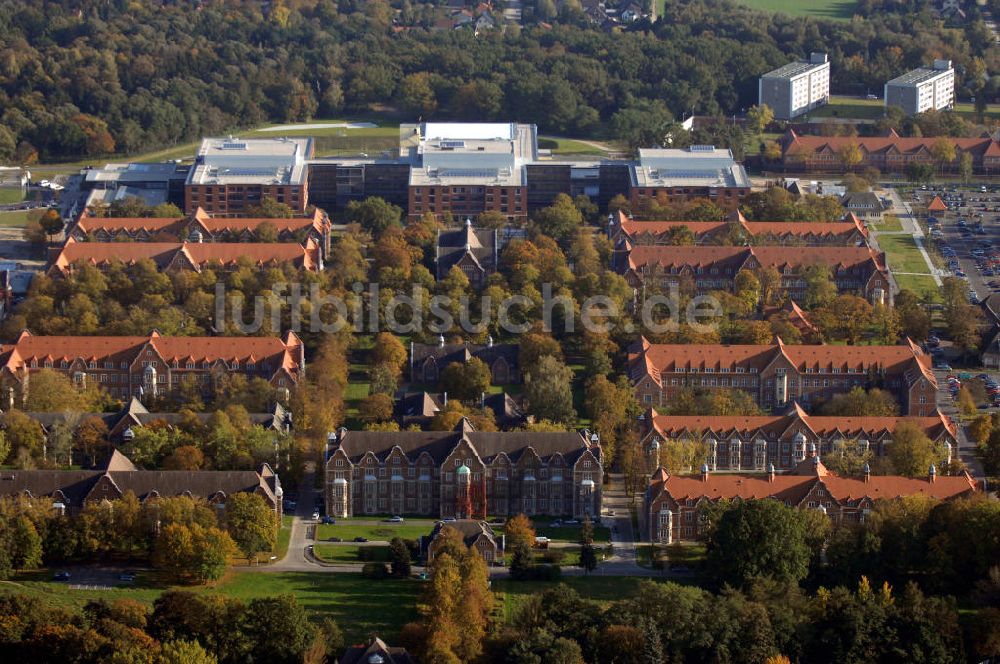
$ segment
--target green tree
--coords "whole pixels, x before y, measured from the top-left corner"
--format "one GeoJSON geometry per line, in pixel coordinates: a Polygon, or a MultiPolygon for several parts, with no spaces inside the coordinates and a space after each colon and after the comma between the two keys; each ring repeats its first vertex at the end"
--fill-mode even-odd
{"type": "Polygon", "coordinates": [[[971,179],[973,175],[973,158],[971,153],[967,151],[963,151],[959,161],[959,175],[963,182],[967,184],[971,179]]]}
{"type": "Polygon", "coordinates": [[[910,421],[902,421],[897,425],[887,454],[894,470],[898,474],[910,477],[926,477],[932,464],[940,467],[943,456],[943,452],[924,432],[920,427],[910,421]]]}
{"type": "Polygon", "coordinates": [[[391,567],[393,575],[400,578],[405,578],[409,577],[411,567],[409,550],[404,541],[398,537],[394,537],[390,542],[389,554],[391,567]]]}
{"type": "Polygon", "coordinates": [[[246,634],[253,635],[254,641],[252,649],[253,658],[263,662],[272,662],[278,664],[300,664],[304,653],[313,640],[314,628],[305,609],[296,599],[294,595],[287,594],[274,597],[263,597],[254,599],[250,602],[245,615],[246,624],[245,629],[246,634]]]}
{"type": "Polygon", "coordinates": [[[762,135],[768,126],[774,119],[774,111],[766,104],[752,106],[747,112],[746,116],[748,129],[758,136],[762,135]]]}
{"type": "Polygon", "coordinates": [[[481,360],[477,358],[471,358],[464,364],[455,362],[447,365],[441,373],[440,385],[442,390],[447,391],[449,395],[462,400],[474,400],[479,398],[483,393],[487,392],[492,381],[492,377],[488,366],[481,360]]]}
{"type": "Polygon", "coordinates": [[[525,372],[525,394],[528,400],[528,408],[537,418],[570,425],[575,422],[577,415],[573,405],[572,385],[573,373],[564,363],[552,356],[546,356],[541,358],[537,365],[527,368],[525,372]]]}
{"type": "Polygon", "coordinates": [[[807,547],[803,522],[794,509],[772,500],[747,500],[728,507],[721,515],[708,544],[706,566],[709,576],[718,586],[729,584],[737,588],[745,588],[761,577],[770,577],[782,582],[797,583],[806,576],[812,552],[807,547]]]}
{"type": "Polygon", "coordinates": [[[369,197],[361,201],[350,201],[345,210],[345,220],[349,223],[356,223],[377,237],[390,228],[400,227],[403,211],[400,207],[393,205],[378,197],[369,197]]]}
{"type": "Polygon", "coordinates": [[[568,240],[573,237],[583,223],[583,217],[580,211],[574,204],[572,199],[567,194],[558,194],[551,205],[536,212],[534,220],[540,230],[547,235],[558,240],[568,240]]]}
{"type": "Polygon", "coordinates": [[[260,495],[248,493],[233,493],[226,502],[225,511],[228,533],[247,559],[251,559],[258,553],[271,551],[274,547],[277,539],[278,525],[276,515],[260,495]]]}
{"type": "Polygon", "coordinates": [[[174,640],[165,642],[155,660],[156,664],[217,664],[218,660],[214,655],[206,651],[197,640],[174,640]]]}

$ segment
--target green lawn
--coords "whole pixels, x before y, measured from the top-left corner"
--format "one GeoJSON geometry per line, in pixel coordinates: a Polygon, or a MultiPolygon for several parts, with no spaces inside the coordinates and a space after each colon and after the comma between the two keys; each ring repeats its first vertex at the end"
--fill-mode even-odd
{"type": "Polygon", "coordinates": [[[806,16],[819,19],[849,20],[853,15],[857,4],[856,0],[740,0],[741,3],[757,10],[799,16],[806,16]]]}
{"type": "Polygon", "coordinates": [[[22,210],[16,210],[18,211],[0,212],[0,226],[5,227],[23,227],[27,224],[30,214],[36,211],[22,210]]]}
{"type": "Polygon", "coordinates": [[[0,190],[0,204],[12,204],[21,202],[24,198],[24,193],[22,189],[18,187],[2,187],[0,190]]]}
{"type": "Polygon", "coordinates": [[[422,520],[420,521],[412,521],[402,524],[381,524],[376,526],[360,525],[320,524],[317,528],[316,541],[323,541],[333,537],[339,537],[345,541],[350,541],[357,537],[364,537],[372,541],[388,541],[395,537],[400,537],[404,539],[416,539],[422,535],[429,535],[434,528],[435,520],[422,520]]]}
{"type": "Polygon", "coordinates": [[[289,548],[292,524],[294,516],[282,516],[282,526],[279,531],[274,554],[279,561],[284,558],[289,548]]]}
{"type": "Polygon", "coordinates": [[[873,100],[859,99],[855,97],[831,97],[828,104],[809,112],[808,117],[815,118],[833,117],[866,120],[876,120],[882,117],[884,113],[884,103],[880,100],[873,100]]]}
{"type": "Polygon", "coordinates": [[[588,143],[573,139],[554,137],[539,136],[539,147],[543,149],[551,149],[553,155],[570,155],[605,156],[608,152],[588,143]]]}
{"type": "Polygon", "coordinates": [[[929,266],[919,251],[913,238],[909,235],[884,235],[877,238],[879,246],[886,254],[888,266],[893,272],[900,272],[924,274],[929,274],[929,266]]]}
{"type": "Polygon", "coordinates": [[[887,215],[884,219],[883,223],[871,224],[871,228],[877,232],[896,232],[904,230],[900,219],[892,215],[887,215]]]}
{"type": "Polygon", "coordinates": [[[374,550],[374,557],[370,562],[389,562],[389,546],[381,546],[363,547],[358,545],[316,544],[313,548],[314,555],[321,561],[333,563],[353,563],[368,562],[361,559],[358,551],[363,548],[374,550]]]}
{"type": "MultiPolygon", "coordinates": [[[[581,540],[582,526],[565,526],[553,527],[543,523],[535,522],[536,535],[547,537],[552,540],[560,541],[577,542],[581,540]]],[[[599,543],[610,541],[610,529],[605,526],[594,526],[594,541],[599,543]]]]}
{"type": "Polygon", "coordinates": [[[923,299],[928,299],[933,302],[941,302],[941,289],[935,283],[931,276],[913,275],[895,275],[896,282],[901,289],[907,289],[914,292],[923,299]]]}
{"type": "MultiPolygon", "coordinates": [[[[233,572],[224,581],[213,587],[183,587],[197,593],[222,594],[247,601],[260,597],[269,597],[291,593],[318,619],[332,617],[343,630],[348,642],[361,642],[373,631],[388,640],[394,640],[403,624],[416,618],[415,602],[422,586],[420,581],[390,579],[379,581],[364,580],[360,574],[342,574],[297,572],[279,573],[257,572],[233,572]]],[[[66,584],[35,580],[39,578],[50,578],[51,571],[43,574],[18,575],[15,581],[0,582],[0,593],[22,593],[37,597],[54,606],[80,609],[90,600],[129,598],[149,605],[167,588],[151,587],[141,587],[105,590],[70,590],[66,584]]]]}

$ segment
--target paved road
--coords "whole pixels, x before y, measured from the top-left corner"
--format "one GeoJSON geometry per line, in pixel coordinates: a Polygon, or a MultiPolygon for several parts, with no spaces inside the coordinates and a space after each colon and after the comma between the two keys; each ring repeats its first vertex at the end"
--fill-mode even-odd
{"type": "MultiPolygon", "coordinates": [[[[980,480],[985,477],[983,466],[975,451],[976,445],[968,439],[964,426],[958,425],[958,445],[957,456],[964,463],[973,477],[980,480]]],[[[960,422],[959,414],[948,390],[947,375],[951,372],[935,370],[935,375],[938,381],[939,387],[937,394],[937,405],[940,412],[956,423],[960,422]]]]}
{"type": "MultiPolygon", "coordinates": [[[[873,233],[877,245],[877,235],[893,235],[906,234],[912,236],[916,245],[924,260],[927,267],[925,274],[932,276],[937,286],[942,286],[940,274],[934,267],[925,247],[926,237],[922,229],[918,223],[908,201],[905,201],[895,187],[887,190],[894,207],[889,211],[900,219],[903,230],[894,232],[877,232],[873,233]]],[[[890,258],[890,269],[892,267],[890,258]]]]}

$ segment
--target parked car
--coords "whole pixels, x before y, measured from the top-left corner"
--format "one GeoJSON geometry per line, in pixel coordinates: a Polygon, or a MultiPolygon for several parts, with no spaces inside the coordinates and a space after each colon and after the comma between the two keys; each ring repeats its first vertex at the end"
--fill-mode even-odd
{"type": "Polygon", "coordinates": [[[935,369],[947,371],[951,371],[952,369],[949,364],[945,363],[937,363],[934,367],[935,369]]]}
{"type": "Polygon", "coordinates": [[[403,523],[404,521],[403,517],[399,516],[394,516],[389,519],[388,520],[389,523],[403,523]]]}
{"type": "Polygon", "coordinates": [[[133,573],[124,573],[119,576],[119,580],[123,582],[130,583],[135,581],[136,577],[133,573]]]}
{"type": "Polygon", "coordinates": [[[332,517],[330,516],[324,516],[322,519],[322,523],[326,525],[332,525],[336,524],[336,520],[332,517]]]}
{"type": "Polygon", "coordinates": [[[320,518],[320,514],[318,511],[314,511],[311,518],[314,520],[319,520],[320,518]]]}
{"type": "Polygon", "coordinates": [[[357,543],[365,543],[369,541],[368,538],[366,538],[362,536],[357,536],[359,537],[355,537],[353,541],[357,543]]]}
{"type": "Polygon", "coordinates": [[[66,571],[59,571],[54,576],[54,581],[69,581],[71,577],[70,573],[66,571]]]}

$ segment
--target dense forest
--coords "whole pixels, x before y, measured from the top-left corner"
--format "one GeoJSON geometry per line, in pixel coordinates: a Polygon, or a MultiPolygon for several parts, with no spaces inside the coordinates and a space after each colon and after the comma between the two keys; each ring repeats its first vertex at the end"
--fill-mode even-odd
{"type": "Polygon", "coordinates": [[[427,30],[417,21],[399,25],[424,5],[378,0],[334,0],[162,2],[147,0],[2,0],[0,10],[0,161],[21,163],[158,148],[268,121],[281,122],[394,109],[411,117],[530,121],[548,132],[599,135],[628,125],[638,117],[665,123],[692,111],[705,115],[737,113],[756,102],[758,74],[814,50],[829,51],[833,63],[833,92],[863,94],[903,71],[938,57],[953,58],[961,75],[960,98],[974,88],[992,97],[997,84],[987,73],[998,70],[998,52],[980,20],[961,30],[946,29],[929,14],[884,13],[846,23],[824,22],[755,12],[725,0],[666,1],[665,18],[653,25],[641,20],[624,31],[605,32],[589,25],[582,14],[566,11],[551,23],[527,23],[475,34],[470,30],[427,30]]]}

